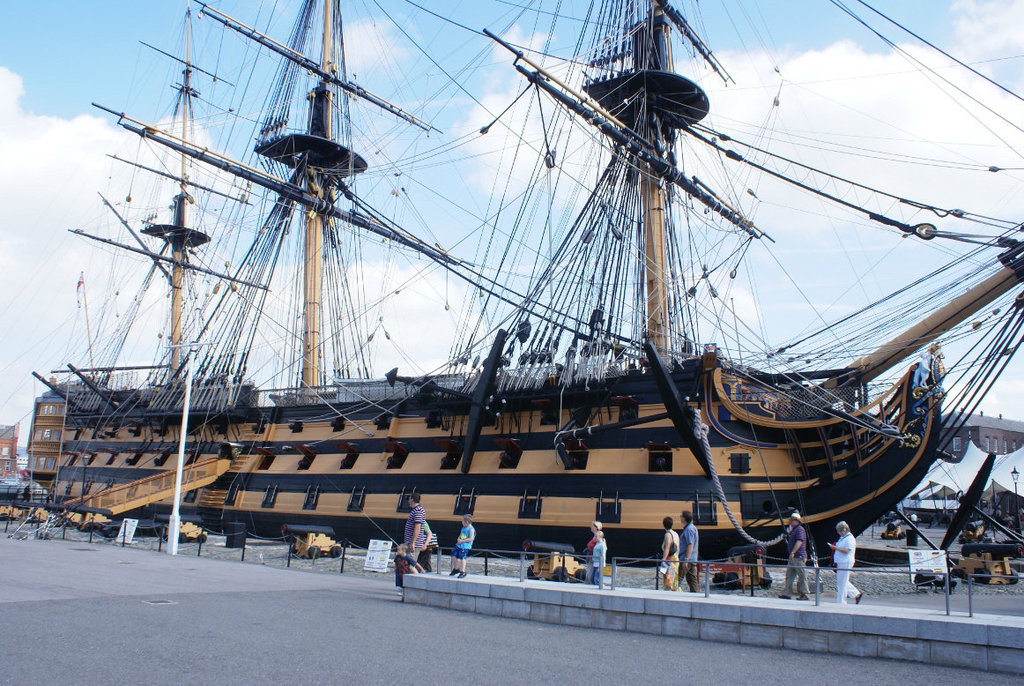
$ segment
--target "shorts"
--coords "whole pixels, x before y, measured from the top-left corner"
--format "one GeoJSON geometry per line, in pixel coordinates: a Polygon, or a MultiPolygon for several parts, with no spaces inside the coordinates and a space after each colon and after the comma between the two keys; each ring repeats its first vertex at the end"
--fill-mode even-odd
{"type": "Polygon", "coordinates": [[[469,552],[469,548],[455,547],[452,554],[454,559],[461,560],[465,560],[467,557],[469,552]]]}

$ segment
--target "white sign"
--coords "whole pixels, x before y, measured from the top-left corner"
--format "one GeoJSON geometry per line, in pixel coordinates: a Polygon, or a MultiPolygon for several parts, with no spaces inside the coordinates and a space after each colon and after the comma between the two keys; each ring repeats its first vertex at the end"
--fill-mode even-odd
{"type": "Polygon", "coordinates": [[[121,523],[116,540],[117,543],[131,544],[138,524],[139,519],[125,518],[121,523]]]}
{"type": "Polygon", "coordinates": [[[372,539],[369,544],[364,563],[364,571],[387,572],[391,554],[392,542],[388,540],[384,540],[372,539]]]}
{"type": "Polygon", "coordinates": [[[908,550],[909,562],[909,569],[912,583],[916,574],[922,574],[940,576],[944,576],[947,572],[947,553],[943,550],[908,550]]]}

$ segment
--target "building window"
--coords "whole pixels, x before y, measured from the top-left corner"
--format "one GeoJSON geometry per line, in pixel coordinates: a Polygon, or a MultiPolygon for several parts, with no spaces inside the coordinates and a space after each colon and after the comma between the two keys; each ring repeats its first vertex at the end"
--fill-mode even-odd
{"type": "Polygon", "coordinates": [[[952,448],[954,453],[959,453],[961,449],[961,437],[953,437],[952,448]]]}
{"type": "Polygon", "coordinates": [[[3,446],[2,449],[2,454],[3,456],[7,456],[10,454],[10,450],[9,446],[3,446]]]}
{"type": "Polygon", "coordinates": [[[989,437],[985,437],[985,450],[988,452],[992,451],[991,450],[990,439],[989,437]]]}
{"type": "Polygon", "coordinates": [[[1009,452],[1008,449],[1008,444],[1005,438],[1003,441],[1003,453],[1005,453],[1009,452]]]}

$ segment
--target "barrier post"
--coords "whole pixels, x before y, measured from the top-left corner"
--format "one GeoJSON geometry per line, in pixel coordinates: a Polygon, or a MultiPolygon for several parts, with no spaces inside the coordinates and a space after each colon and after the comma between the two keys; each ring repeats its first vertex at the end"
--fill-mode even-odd
{"type": "Polygon", "coordinates": [[[201,529],[201,535],[199,536],[198,540],[198,544],[197,557],[201,557],[202,548],[203,542],[203,536],[202,534],[204,533],[201,529]]]}
{"type": "Polygon", "coordinates": [[[166,527],[163,527],[163,532],[158,534],[158,552],[162,552],[162,546],[163,538],[166,534],[166,527]]]}
{"type": "Polygon", "coordinates": [[[240,561],[244,563],[245,557],[246,547],[245,543],[241,548],[241,554],[240,561]]]}
{"type": "Polygon", "coordinates": [[[439,544],[436,549],[436,563],[435,565],[436,573],[441,574],[441,562],[442,558],[441,547],[439,544]]]}
{"type": "Polygon", "coordinates": [[[93,533],[94,529],[92,525],[92,522],[90,522],[89,531],[89,543],[91,544],[93,541],[93,533]]]}
{"type": "Polygon", "coordinates": [[[969,574],[966,579],[966,581],[968,588],[968,605],[969,617],[973,617],[973,574],[969,574]]]}
{"type": "Polygon", "coordinates": [[[944,586],[945,604],[946,616],[950,616],[950,606],[949,571],[948,566],[946,572],[944,575],[944,586]]]}
{"type": "Polygon", "coordinates": [[[489,568],[488,564],[489,558],[489,553],[486,549],[484,552],[484,575],[485,577],[489,575],[489,568]]]}
{"type": "Polygon", "coordinates": [[[815,568],[815,607],[820,606],[820,597],[819,593],[820,589],[820,568],[816,563],[815,568]]]}
{"type": "Polygon", "coordinates": [[[122,520],[122,526],[121,531],[122,535],[121,548],[125,547],[126,533],[126,528],[127,528],[124,524],[124,520],[122,520]]]}
{"type": "Polygon", "coordinates": [[[615,590],[617,570],[616,558],[613,557],[611,561],[611,569],[610,582],[609,589],[613,591],[615,590]]]}
{"type": "Polygon", "coordinates": [[[340,563],[339,575],[344,573],[345,560],[347,553],[347,549],[349,541],[346,538],[342,546],[342,553],[340,563]]]}
{"type": "Polygon", "coordinates": [[[288,544],[287,553],[287,560],[286,567],[290,569],[290,565],[292,557],[292,548],[291,544],[288,544]]]}
{"type": "Polygon", "coordinates": [[[520,551],[519,556],[519,580],[521,583],[525,581],[525,552],[520,551]]]}
{"type": "Polygon", "coordinates": [[[704,565],[705,569],[705,581],[704,585],[705,589],[705,598],[710,598],[710,566],[706,561],[704,565]]]}
{"type": "Polygon", "coordinates": [[[660,574],[660,562],[658,566],[656,564],[655,569],[654,590],[659,590],[660,574]]]}

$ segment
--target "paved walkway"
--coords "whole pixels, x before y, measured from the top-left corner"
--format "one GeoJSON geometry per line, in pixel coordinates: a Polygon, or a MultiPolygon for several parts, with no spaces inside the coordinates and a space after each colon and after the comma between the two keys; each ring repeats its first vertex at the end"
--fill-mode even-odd
{"type": "Polygon", "coordinates": [[[565,627],[461,613],[400,603],[389,576],[381,579],[310,573],[192,557],[172,558],[166,554],[66,541],[16,541],[0,536],[0,564],[5,576],[0,598],[0,620],[6,638],[0,684],[218,684],[455,683],[610,683],[683,678],[725,684],[767,684],[799,681],[885,684],[964,683],[984,678],[986,685],[1020,683],[1012,676],[870,659],[818,655],[573,627],[565,627]]]}

